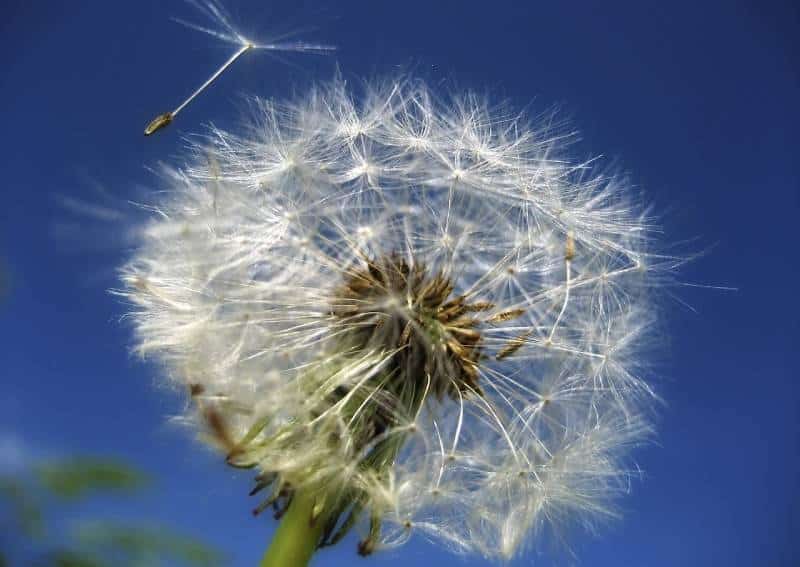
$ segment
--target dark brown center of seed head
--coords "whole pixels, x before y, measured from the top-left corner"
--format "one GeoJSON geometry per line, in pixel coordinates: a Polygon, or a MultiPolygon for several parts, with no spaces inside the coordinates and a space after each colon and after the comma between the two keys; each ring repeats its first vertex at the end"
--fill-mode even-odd
{"type": "Polygon", "coordinates": [[[478,364],[483,356],[482,338],[478,328],[481,322],[472,314],[492,308],[490,304],[478,302],[469,303],[463,295],[453,296],[454,286],[451,279],[442,272],[430,273],[423,263],[410,264],[404,257],[392,254],[367,262],[365,267],[349,271],[344,282],[336,290],[332,304],[332,313],[335,323],[348,346],[357,349],[380,349],[391,356],[388,367],[390,380],[397,387],[408,386],[407,380],[413,381],[416,387],[427,388],[441,400],[445,395],[456,397],[460,394],[481,393],[478,381],[478,364]]]}

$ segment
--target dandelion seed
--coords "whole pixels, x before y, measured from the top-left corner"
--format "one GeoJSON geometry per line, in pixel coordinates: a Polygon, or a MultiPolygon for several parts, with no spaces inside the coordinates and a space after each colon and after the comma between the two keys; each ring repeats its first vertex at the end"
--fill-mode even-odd
{"type": "Polygon", "coordinates": [[[197,89],[173,111],[164,113],[158,116],[152,121],[148,125],[145,130],[145,135],[150,135],[171,123],[180,111],[184,108],[210,85],[229,67],[242,55],[247,51],[254,47],[250,44],[245,44],[235,53],[218,69],[197,89]]]}
{"type": "MultiPolygon", "coordinates": [[[[654,314],[650,290],[663,280],[648,277],[661,265],[649,255],[651,227],[626,185],[610,176],[592,173],[592,164],[571,165],[559,131],[490,105],[477,95],[434,96],[423,82],[405,78],[354,93],[340,79],[285,102],[262,101],[257,104],[257,129],[248,124],[244,135],[215,130],[181,170],[167,177],[169,193],[160,193],[152,221],[141,229],[141,243],[122,275],[141,351],[160,360],[171,378],[191,391],[196,427],[236,465],[257,470],[254,494],[273,487],[256,512],[272,507],[284,525],[303,525],[315,548],[335,544],[353,529],[362,534],[355,550],[364,556],[400,544],[421,533],[458,551],[505,559],[541,542],[544,528],[556,530],[569,518],[582,523],[613,515],[613,499],[627,490],[631,468],[625,464],[629,446],[649,434],[645,411],[654,395],[641,374],[641,349],[654,314]]],[[[223,39],[241,41],[227,27],[223,39]]]]}
{"type": "Polygon", "coordinates": [[[496,360],[502,360],[511,356],[524,346],[526,339],[532,335],[532,331],[526,331],[512,339],[496,354],[496,360]]]}
{"type": "Polygon", "coordinates": [[[565,247],[565,252],[564,256],[566,262],[570,262],[574,259],[575,253],[575,247],[574,236],[568,232],[565,247]]]}
{"type": "Polygon", "coordinates": [[[571,281],[571,268],[575,253],[575,246],[574,237],[571,233],[567,233],[564,256],[565,260],[565,274],[564,297],[561,309],[554,323],[547,340],[548,344],[552,342],[553,337],[563,316],[566,311],[569,300],[571,281]]]}
{"type": "Polygon", "coordinates": [[[262,50],[278,52],[294,52],[326,54],[336,49],[332,46],[302,42],[258,42],[250,40],[241,34],[232,24],[229,17],[220,5],[212,1],[204,3],[192,2],[196,7],[210,17],[221,29],[217,30],[176,19],[180,23],[192,29],[206,33],[218,39],[238,46],[238,50],[224,63],[199,87],[186,99],[172,111],[163,113],[154,118],[145,128],[144,135],[148,136],[169,125],[181,111],[193,100],[204,91],[227,69],[246,52],[252,50],[262,50]]]}
{"type": "Polygon", "coordinates": [[[492,316],[486,322],[493,323],[498,323],[508,321],[517,318],[521,316],[525,313],[525,309],[519,308],[505,311],[492,316]]]}

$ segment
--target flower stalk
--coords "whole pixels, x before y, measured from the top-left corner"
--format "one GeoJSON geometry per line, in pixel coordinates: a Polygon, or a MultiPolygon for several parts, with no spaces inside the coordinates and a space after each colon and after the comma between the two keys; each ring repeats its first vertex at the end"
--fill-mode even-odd
{"type": "Polygon", "coordinates": [[[260,563],[260,567],[302,567],[308,565],[313,554],[317,548],[325,522],[325,518],[321,516],[315,517],[314,508],[318,500],[315,494],[307,490],[294,494],[286,513],[281,520],[270,545],[260,563]]]}

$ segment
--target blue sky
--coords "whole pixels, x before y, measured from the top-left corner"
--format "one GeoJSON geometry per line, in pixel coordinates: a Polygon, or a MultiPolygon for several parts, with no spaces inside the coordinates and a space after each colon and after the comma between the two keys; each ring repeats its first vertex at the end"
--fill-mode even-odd
{"type": "MultiPolygon", "coordinates": [[[[124,222],[76,211],[78,201],[125,212],[125,202],[158,183],[147,167],[179,159],[184,137],[208,121],[233,126],[241,114],[243,93],[278,97],[333,75],[337,63],[346,77],[382,77],[408,69],[429,79],[487,92],[535,111],[559,105],[583,134],[578,153],[600,155],[630,172],[632,181],[664,213],[664,240],[709,253],[681,269],[681,281],[735,287],[735,293],[686,286],[671,289],[677,299],[665,299],[665,336],[657,359],[658,389],[664,400],[657,443],[636,453],[646,475],[623,504],[626,516],[594,536],[575,532],[570,540],[583,566],[791,565],[800,563],[800,390],[797,365],[800,183],[797,134],[800,123],[800,8],[794,3],[721,1],[491,2],[453,1],[357,2],[265,1],[228,3],[244,30],[269,33],[316,27],[301,37],[338,45],[334,57],[291,55],[288,64],[260,55],[246,57],[157,137],[143,138],[142,128],[155,114],[171,108],[231,52],[230,47],[174,23],[169,17],[199,18],[185,2],[36,2],[6,0],[0,25],[1,152],[0,265],[5,265],[11,289],[0,309],[0,448],[5,459],[79,452],[122,456],[155,475],[153,495],[104,511],[116,517],[150,517],[207,539],[229,553],[232,565],[254,565],[275,526],[269,519],[250,517],[249,476],[232,471],[168,419],[180,411],[182,401],[159,386],[153,369],[129,356],[130,330],[119,321],[124,307],[106,292],[125,253],[124,222]]],[[[364,565],[484,565],[482,559],[459,559],[419,539],[400,550],[371,558],[364,565]]],[[[353,538],[316,558],[319,566],[360,564],[353,538]]],[[[540,557],[534,550],[513,565],[527,565],[540,557]]]]}

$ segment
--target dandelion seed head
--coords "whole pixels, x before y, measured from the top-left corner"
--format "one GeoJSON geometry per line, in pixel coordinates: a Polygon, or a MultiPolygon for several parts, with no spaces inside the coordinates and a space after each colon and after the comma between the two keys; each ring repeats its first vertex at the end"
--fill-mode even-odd
{"type": "Polygon", "coordinates": [[[575,522],[587,525],[614,514],[614,497],[629,490],[628,449],[648,436],[647,408],[654,395],[644,376],[643,346],[656,315],[651,297],[659,279],[650,277],[664,262],[650,260],[652,226],[626,183],[589,162],[570,161],[563,133],[549,121],[541,125],[474,95],[436,97],[424,83],[405,78],[354,91],[340,78],[286,102],[256,101],[256,119],[235,133],[212,129],[182,169],[169,171],[150,222],[140,229],[140,245],[122,274],[141,353],[161,361],[170,380],[188,389],[193,401],[191,415],[208,441],[220,447],[232,465],[257,468],[261,484],[275,487],[270,501],[280,505],[292,491],[335,485],[340,496],[324,501],[329,510],[320,545],[333,544],[354,525],[363,531],[361,554],[401,544],[417,533],[461,552],[508,559],[541,539],[541,532],[575,522]]]}

